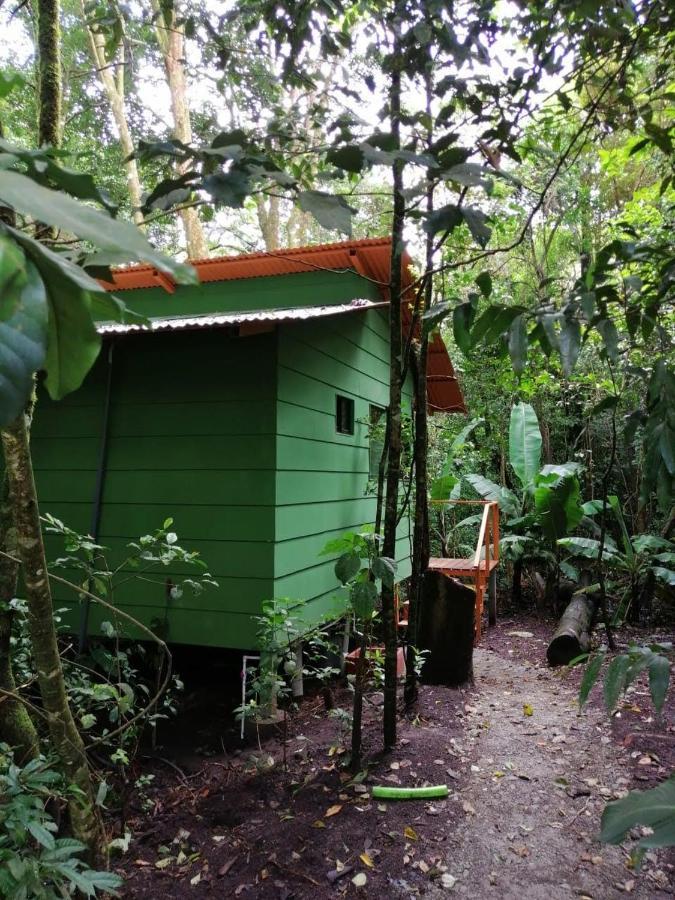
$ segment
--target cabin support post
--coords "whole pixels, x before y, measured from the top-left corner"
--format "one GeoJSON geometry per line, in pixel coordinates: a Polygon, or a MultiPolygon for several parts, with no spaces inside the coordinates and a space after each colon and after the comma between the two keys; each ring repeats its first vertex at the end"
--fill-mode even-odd
{"type": "Polygon", "coordinates": [[[496,626],[497,618],[497,570],[495,568],[490,574],[488,584],[488,610],[489,626],[492,627],[496,626]]]}
{"type": "Polygon", "coordinates": [[[346,662],[349,649],[351,626],[351,615],[347,614],[345,617],[344,629],[342,639],[342,650],[340,664],[340,676],[344,678],[346,671],[346,662]]]}
{"type": "Polygon", "coordinates": [[[293,646],[295,657],[296,666],[291,684],[292,695],[294,700],[302,700],[304,693],[303,666],[303,643],[299,639],[293,646]]]}

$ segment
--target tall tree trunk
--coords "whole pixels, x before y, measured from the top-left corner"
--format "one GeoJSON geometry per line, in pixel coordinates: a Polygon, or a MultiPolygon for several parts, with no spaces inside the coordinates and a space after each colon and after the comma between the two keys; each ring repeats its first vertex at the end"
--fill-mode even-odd
{"type": "Polygon", "coordinates": [[[274,195],[266,197],[258,193],[255,197],[258,222],[263,238],[266,251],[271,252],[280,248],[280,198],[274,195]]]}
{"type": "Polygon", "coordinates": [[[87,31],[91,53],[102,86],[108,100],[118,133],[126,174],[127,186],[131,202],[133,220],[139,226],[143,226],[143,215],[140,208],[142,201],[142,188],[136,160],[129,158],[135,149],[126,117],[124,85],[125,66],[124,43],[120,45],[120,55],[116,63],[109,60],[107,56],[104,36],[100,32],[96,32],[88,25],[83,0],[81,6],[83,20],[87,31]]]}
{"type": "Polygon", "coordinates": [[[37,7],[39,103],[38,124],[38,144],[57,147],[61,144],[62,122],[61,58],[60,51],[61,44],[60,29],[60,0],[38,0],[37,7]]]}
{"type": "Polygon", "coordinates": [[[406,705],[412,704],[417,697],[417,677],[415,673],[417,638],[417,629],[422,593],[423,577],[429,561],[429,517],[427,487],[427,456],[428,432],[427,387],[426,383],[428,354],[428,338],[423,335],[418,347],[412,351],[414,355],[413,371],[415,387],[415,433],[413,453],[414,457],[415,489],[414,521],[409,602],[406,659],[406,680],[404,696],[406,705]]]}
{"type": "MultiPolygon", "coordinates": [[[[190,113],[188,104],[184,62],[185,44],[184,27],[180,24],[174,5],[168,5],[158,0],[152,0],[152,7],[155,18],[155,31],[163,59],[170,94],[175,138],[186,144],[192,143],[192,134],[190,113]]],[[[197,210],[192,206],[179,211],[185,233],[188,257],[192,259],[207,258],[209,251],[208,245],[197,210]]],[[[179,176],[185,173],[190,167],[190,163],[179,163],[176,167],[179,176]]]]}
{"type": "Polygon", "coordinates": [[[68,780],[82,793],[69,802],[69,813],[73,834],[88,847],[91,861],[99,864],[104,857],[105,837],[102,822],[95,803],[91,778],[83,742],[69,707],[54,623],[52,600],[49,582],[30,452],[26,417],[23,413],[1,433],[16,533],[17,552],[23,567],[28,609],[28,621],[32,652],[37,669],[38,682],[52,743],[68,780]]]}
{"type": "MultiPolygon", "coordinates": [[[[18,570],[18,563],[7,556],[0,556],[0,742],[6,743],[15,749],[17,762],[26,762],[39,754],[39,739],[34,725],[23,703],[11,695],[16,694],[16,684],[13,673],[11,651],[11,638],[13,614],[10,604],[16,593],[18,570]]],[[[0,550],[12,557],[16,557],[16,531],[6,474],[3,474],[0,491],[0,550]]],[[[13,227],[17,223],[13,210],[6,207],[0,210],[0,220],[13,227]]],[[[2,122],[0,122],[0,138],[4,137],[2,122]]]]}
{"type": "MultiPolygon", "coordinates": [[[[414,498],[414,518],[406,657],[406,679],[404,697],[406,705],[412,704],[417,696],[417,677],[415,671],[418,626],[422,596],[423,577],[429,561],[429,515],[427,481],[428,423],[427,380],[428,356],[428,335],[422,326],[418,347],[412,345],[412,330],[410,334],[412,362],[411,369],[415,384],[414,439],[413,455],[415,483],[414,498]]],[[[432,234],[428,234],[425,243],[425,276],[423,300],[423,309],[428,312],[433,300],[433,283],[431,275],[434,253],[434,239],[432,234]]],[[[428,117],[426,141],[428,149],[432,145],[434,136],[432,111],[433,87],[430,60],[425,75],[426,112],[428,117]]],[[[426,210],[429,215],[434,210],[434,192],[431,172],[427,175],[426,210]]],[[[415,316],[410,327],[415,328],[415,316]]]]}
{"type": "MultiPolygon", "coordinates": [[[[11,600],[15,597],[19,564],[6,556],[0,556],[0,692],[0,740],[14,748],[16,762],[23,763],[35,758],[39,752],[39,741],[37,732],[24,704],[20,700],[10,695],[16,693],[16,683],[13,675],[11,656],[11,636],[13,613],[9,605],[11,600]]],[[[17,537],[9,494],[8,482],[6,476],[2,478],[2,496],[0,500],[0,549],[14,558],[17,552],[17,537]]]]}
{"type": "MultiPolygon", "coordinates": [[[[401,324],[403,233],[405,206],[403,194],[403,161],[397,158],[392,166],[393,194],[392,244],[390,278],[390,377],[388,435],[388,456],[384,526],[383,556],[396,559],[396,537],[401,469],[401,391],[402,341],[401,324]]],[[[397,645],[394,588],[383,584],[382,591],[382,611],[385,649],[383,731],[385,749],[392,748],[396,743],[397,645]]],[[[391,131],[395,148],[400,148],[402,58],[400,32],[402,22],[396,13],[393,24],[394,40],[389,92],[391,131]]]]}

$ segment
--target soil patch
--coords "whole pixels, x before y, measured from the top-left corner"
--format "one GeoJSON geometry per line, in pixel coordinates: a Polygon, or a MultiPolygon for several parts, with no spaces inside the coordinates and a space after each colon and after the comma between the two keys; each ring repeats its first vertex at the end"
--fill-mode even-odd
{"type": "MultiPolygon", "coordinates": [[[[436,897],[449,892],[481,898],[613,898],[629,893],[642,899],[673,896],[673,853],[649,853],[639,874],[628,868],[628,852],[596,842],[603,804],[628,788],[649,786],[665,776],[673,733],[672,699],[664,719],[656,723],[638,692],[627,701],[641,713],[625,711],[611,722],[595,700],[581,718],[575,714],[579,670],[550,670],[545,663],[545,646],[553,624],[528,618],[505,620],[487,634],[474,656],[475,686],[462,690],[423,687],[414,713],[400,721],[398,748],[387,756],[378,755],[382,696],[370,696],[363,733],[368,769],[354,780],[340,765],[343,754],[338,719],[327,717],[321,698],[310,699],[290,718],[285,742],[277,735],[255,748],[256,765],[249,750],[206,757],[171,757],[168,746],[142,770],[156,777],[143,796],[137,795],[129,822],[132,840],[118,867],[126,879],[125,898],[188,897],[322,898],[327,897],[436,897]],[[451,793],[446,801],[381,803],[370,797],[373,784],[410,786],[447,783],[451,793]],[[356,875],[366,879],[362,888],[352,882],[356,875]],[[653,752],[650,765],[638,760],[653,752]]],[[[349,709],[351,695],[338,691],[337,705],[349,709]]]]}

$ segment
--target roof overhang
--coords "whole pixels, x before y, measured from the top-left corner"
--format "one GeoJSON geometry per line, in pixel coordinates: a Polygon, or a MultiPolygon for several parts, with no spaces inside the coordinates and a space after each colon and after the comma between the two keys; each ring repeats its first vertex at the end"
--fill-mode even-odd
{"type": "MultiPolygon", "coordinates": [[[[206,316],[154,318],[149,326],[102,324],[98,330],[104,335],[168,331],[250,325],[324,317],[367,309],[366,302],[373,306],[386,306],[389,301],[391,238],[375,238],[329,244],[191,261],[200,283],[205,283],[295,274],[319,270],[356,272],[376,285],[382,297],[382,302],[362,301],[327,307],[296,308],[283,310],[265,310],[252,313],[225,313],[206,316]]],[[[427,377],[427,393],[430,412],[467,411],[445,344],[439,332],[434,332],[430,338],[427,377]]],[[[109,291],[121,291],[160,287],[172,294],[177,287],[170,277],[151,266],[134,266],[113,271],[113,282],[102,282],[109,291]]],[[[407,252],[403,255],[403,325],[409,332],[415,298],[415,288],[411,259],[407,252]]]]}
{"type": "Polygon", "coordinates": [[[153,318],[147,324],[101,323],[96,327],[100,335],[108,335],[142,333],[157,333],[190,330],[199,330],[233,326],[252,325],[260,323],[276,323],[286,321],[303,321],[335,316],[388,306],[387,301],[375,302],[366,299],[354,299],[349,303],[315,307],[303,307],[208,315],[153,318]]]}

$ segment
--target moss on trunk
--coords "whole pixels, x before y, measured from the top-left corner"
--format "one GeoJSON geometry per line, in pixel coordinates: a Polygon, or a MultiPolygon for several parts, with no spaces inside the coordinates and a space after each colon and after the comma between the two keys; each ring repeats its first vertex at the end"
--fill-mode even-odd
{"type": "MultiPolygon", "coordinates": [[[[24,763],[36,757],[39,752],[39,742],[37,732],[25,706],[21,701],[11,695],[16,693],[16,685],[12,670],[11,647],[10,643],[13,615],[10,604],[16,593],[18,570],[18,563],[5,556],[0,556],[0,693],[0,740],[14,748],[17,762],[24,763]]],[[[7,481],[5,476],[2,480],[2,495],[0,501],[0,549],[11,556],[16,555],[16,530],[14,526],[7,481]]]]}
{"type": "Polygon", "coordinates": [[[37,0],[39,102],[38,142],[41,146],[46,144],[58,147],[61,142],[62,120],[61,61],[60,48],[60,27],[59,22],[60,0],[37,0]]]}

